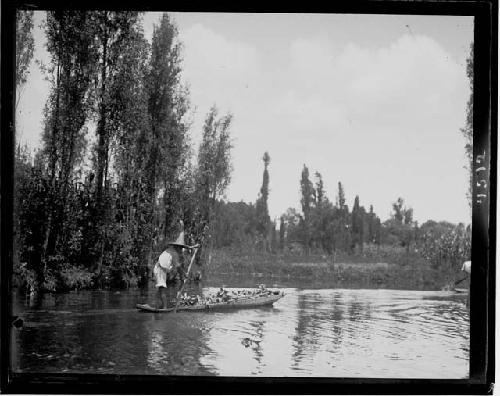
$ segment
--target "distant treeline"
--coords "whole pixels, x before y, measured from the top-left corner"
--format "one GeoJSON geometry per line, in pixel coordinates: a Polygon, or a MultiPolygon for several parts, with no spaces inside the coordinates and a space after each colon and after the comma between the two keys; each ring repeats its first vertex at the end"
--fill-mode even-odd
{"type": "Polygon", "coordinates": [[[336,258],[357,257],[358,260],[387,258],[387,248],[394,247],[389,251],[398,253],[390,257],[392,264],[407,262],[405,256],[421,256],[434,268],[441,268],[455,273],[470,255],[471,227],[460,224],[456,225],[448,222],[437,222],[430,220],[420,225],[413,218],[413,209],[406,206],[403,198],[398,198],[392,205],[392,213],[389,219],[382,223],[371,204],[368,211],[360,203],[360,198],[356,195],[351,211],[346,203],[343,184],[339,182],[337,187],[336,202],[331,202],[327,196],[321,174],[316,171],[314,184],[310,179],[308,167],[304,165],[300,178],[301,210],[290,208],[276,220],[271,221],[267,206],[270,156],[265,152],[263,183],[256,203],[218,201],[215,208],[216,216],[213,226],[214,246],[219,249],[236,247],[245,252],[252,251],[283,255],[293,255],[303,258],[312,255],[330,256],[329,261],[335,262],[336,258]],[[382,245],[384,254],[378,254],[382,245]]]}

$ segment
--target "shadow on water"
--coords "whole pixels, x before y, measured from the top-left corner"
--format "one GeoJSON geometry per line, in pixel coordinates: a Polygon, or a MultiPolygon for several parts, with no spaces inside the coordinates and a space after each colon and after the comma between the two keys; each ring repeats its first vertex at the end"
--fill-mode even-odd
{"type": "MultiPolygon", "coordinates": [[[[41,372],[73,372],[176,375],[275,376],[308,376],[347,377],[463,378],[468,375],[469,316],[464,302],[448,292],[434,292],[391,290],[322,289],[284,288],[286,295],[272,307],[221,312],[180,312],[176,314],[138,313],[134,304],[154,301],[154,290],[90,291],[41,296],[33,301],[14,294],[14,314],[22,316],[25,325],[12,331],[13,358],[12,365],[16,371],[41,372]]],[[[191,285],[187,292],[195,295],[212,290],[212,283],[207,285],[191,285]]],[[[251,280],[245,279],[240,286],[249,288],[251,280]]],[[[169,298],[174,301],[176,289],[169,290],[169,298]]]]}

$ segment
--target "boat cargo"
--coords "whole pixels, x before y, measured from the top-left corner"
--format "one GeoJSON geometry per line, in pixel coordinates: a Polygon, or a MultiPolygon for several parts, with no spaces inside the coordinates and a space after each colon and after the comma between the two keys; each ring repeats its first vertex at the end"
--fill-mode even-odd
{"type": "MultiPolygon", "coordinates": [[[[200,296],[192,297],[182,296],[176,311],[212,311],[238,309],[251,308],[270,306],[277,301],[284,297],[284,292],[280,291],[275,291],[264,289],[258,289],[254,291],[235,291],[229,292],[221,290],[217,295],[201,298],[200,296]]],[[[145,312],[165,313],[174,311],[174,307],[162,309],[155,308],[147,304],[136,304],[138,310],[145,312]]]]}

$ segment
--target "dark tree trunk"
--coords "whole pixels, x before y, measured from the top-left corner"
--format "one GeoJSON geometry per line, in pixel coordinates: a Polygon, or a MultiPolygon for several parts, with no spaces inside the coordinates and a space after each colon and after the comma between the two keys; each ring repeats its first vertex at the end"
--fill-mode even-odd
{"type": "Polygon", "coordinates": [[[96,200],[98,219],[98,224],[97,231],[100,235],[98,242],[100,245],[100,252],[97,264],[97,272],[100,276],[102,269],[105,239],[103,228],[105,224],[104,215],[103,189],[107,171],[107,161],[109,140],[107,134],[107,124],[106,88],[107,70],[108,43],[107,12],[104,12],[103,54],[103,61],[101,71],[101,102],[99,112],[99,119],[97,129],[98,137],[97,160],[96,200]]]}
{"type": "MultiPolygon", "coordinates": [[[[101,92],[101,97],[100,116],[97,129],[98,135],[98,147],[97,152],[98,156],[97,161],[97,184],[96,188],[97,202],[100,206],[102,202],[102,195],[103,183],[105,176],[107,149],[108,142],[106,130],[106,101],[105,96],[106,92],[107,64],[107,50],[108,43],[107,26],[104,27],[103,50],[103,62],[101,70],[101,79],[102,83],[101,92]]],[[[105,11],[105,19],[107,18],[107,14],[105,11]]]]}

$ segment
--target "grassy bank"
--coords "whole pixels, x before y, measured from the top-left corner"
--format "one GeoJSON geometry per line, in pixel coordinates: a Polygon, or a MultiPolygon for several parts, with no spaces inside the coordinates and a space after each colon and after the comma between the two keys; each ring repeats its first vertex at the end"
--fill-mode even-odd
{"type": "Polygon", "coordinates": [[[410,252],[392,247],[378,249],[367,249],[362,254],[329,256],[317,254],[308,256],[288,254],[274,254],[248,251],[244,252],[234,249],[225,249],[213,251],[209,266],[205,268],[206,278],[213,279],[235,276],[250,276],[256,283],[260,279],[270,281],[275,280],[294,281],[315,284],[322,287],[374,287],[410,289],[440,290],[447,284],[461,278],[459,274],[455,274],[445,268],[434,268],[416,252],[410,252]]]}

